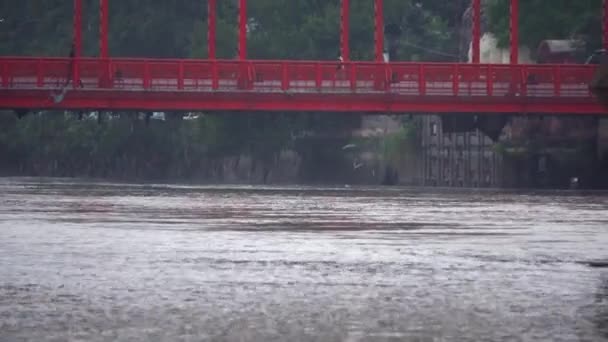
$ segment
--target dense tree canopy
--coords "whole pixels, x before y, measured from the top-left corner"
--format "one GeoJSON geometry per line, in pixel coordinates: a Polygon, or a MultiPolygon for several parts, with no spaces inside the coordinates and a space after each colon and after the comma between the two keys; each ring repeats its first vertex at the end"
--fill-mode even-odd
{"type": "MultiPolygon", "coordinates": [[[[180,57],[206,57],[206,31],[207,9],[206,0],[110,0],[110,48],[113,56],[180,57]]],[[[248,9],[251,26],[248,54],[254,58],[335,59],[339,49],[339,0],[250,0],[248,9]]],[[[386,23],[401,27],[402,35],[399,41],[398,60],[453,60],[457,58],[460,39],[459,30],[462,15],[471,0],[385,0],[386,23]]],[[[0,55],[48,55],[63,56],[68,54],[72,33],[72,1],[58,0],[24,0],[0,2],[0,55]]],[[[599,46],[601,31],[601,0],[574,1],[570,0],[520,0],[520,36],[523,43],[535,47],[542,39],[563,39],[573,37],[583,37],[593,46],[599,46]]],[[[352,0],[351,21],[351,46],[353,59],[371,59],[373,55],[373,0],[352,0]]],[[[219,1],[218,40],[218,55],[222,58],[233,58],[236,54],[236,27],[237,1],[219,1]]],[[[505,47],[508,43],[508,26],[509,0],[488,0],[489,29],[499,37],[499,42],[505,47]]],[[[85,0],[83,26],[86,55],[95,56],[98,51],[98,0],[85,0]]]]}
{"type": "MultiPolygon", "coordinates": [[[[110,0],[110,52],[112,56],[194,58],[207,58],[207,1],[201,0],[110,0]]],[[[339,49],[339,0],[250,0],[248,6],[249,28],[248,57],[260,59],[336,59],[339,49]]],[[[444,0],[428,0],[423,2],[411,0],[385,0],[385,22],[399,27],[402,33],[396,52],[399,60],[457,60],[460,17],[469,0],[455,0],[446,5],[444,0]]],[[[72,37],[73,1],[59,0],[23,0],[0,2],[0,55],[32,55],[65,56],[69,54],[72,37]]],[[[215,135],[226,143],[216,143],[218,150],[228,154],[253,147],[259,154],[267,154],[285,145],[290,138],[302,131],[349,128],[357,124],[357,116],[340,117],[323,115],[256,115],[254,119],[240,114],[213,118],[215,135]]],[[[351,57],[356,60],[371,60],[373,56],[373,0],[351,0],[351,57]]],[[[237,1],[219,0],[218,5],[218,25],[217,29],[218,57],[228,59],[236,57],[237,1]]],[[[97,0],[84,0],[83,28],[84,56],[94,56],[98,54],[99,17],[97,0]]],[[[200,132],[211,134],[209,129],[200,132]]]]}
{"type": "MultiPolygon", "coordinates": [[[[115,56],[178,57],[206,57],[206,32],[207,8],[205,0],[110,0],[110,53],[115,56]]],[[[248,15],[252,24],[249,40],[249,57],[260,58],[334,59],[339,49],[339,0],[250,0],[248,7],[248,15]]],[[[0,53],[20,55],[68,55],[72,33],[72,1],[58,0],[23,0],[18,2],[8,1],[0,3],[0,16],[3,20],[0,24],[0,53]]],[[[458,52],[458,27],[462,13],[468,4],[467,0],[444,1],[385,0],[386,22],[400,26],[403,32],[401,39],[400,59],[454,59],[458,52]]],[[[371,59],[373,55],[373,0],[352,0],[350,33],[353,59],[371,59]]],[[[218,39],[218,55],[222,58],[233,58],[236,53],[236,24],[237,10],[236,1],[223,1],[219,2],[218,39]]],[[[86,55],[95,56],[98,50],[98,0],[85,0],[83,26],[86,55]]]]}
{"type": "MultiPolygon", "coordinates": [[[[586,0],[582,1],[566,0],[520,0],[520,39],[522,43],[534,49],[544,39],[560,39],[581,38],[585,40],[590,48],[596,48],[600,46],[601,40],[601,24],[602,0],[586,0]]],[[[488,0],[488,22],[490,31],[496,34],[501,46],[509,46],[509,0],[488,0]]]]}

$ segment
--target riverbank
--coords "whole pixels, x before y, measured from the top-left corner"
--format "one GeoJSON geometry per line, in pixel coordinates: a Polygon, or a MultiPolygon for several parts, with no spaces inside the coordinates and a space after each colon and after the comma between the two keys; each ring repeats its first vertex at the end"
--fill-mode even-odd
{"type": "MultiPolygon", "coordinates": [[[[202,115],[190,120],[145,120],[134,114],[107,116],[100,122],[94,118],[81,120],[69,113],[45,113],[26,117],[19,120],[9,114],[0,118],[0,175],[9,176],[64,177],[96,178],[122,180],[179,181],[209,183],[240,183],[259,184],[282,183],[332,183],[343,184],[353,181],[351,156],[342,148],[349,143],[350,121],[339,119],[333,127],[307,131],[305,124],[298,122],[303,116],[292,116],[284,120],[278,115],[237,116],[228,114],[220,116],[202,115]]],[[[361,179],[364,183],[375,184],[372,179],[361,179]]],[[[332,123],[332,117],[328,115],[327,123],[332,123]]]]}
{"type": "Polygon", "coordinates": [[[532,188],[561,189],[570,188],[570,179],[577,178],[579,188],[599,189],[608,187],[608,183],[604,176],[608,170],[607,159],[601,144],[572,144],[577,138],[551,145],[538,139],[538,135],[524,135],[524,139],[493,142],[478,131],[462,133],[443,133],[438,117],[379,117],[329,116],[259,114],[248,116],[228,114],[190,116],[185,120],[168,117],[161,120],[145,120],[145,116],[130,113],[112,116],[106,115],[102,121],[86,117],[82,120],[69,113],[50,113],[31,115],[19,120],[9,113],[0,117],[0,176],[69,177],[123,181],[178,182],[206,184],[287,184],[384,185],[489,188],[532,188]],[[306,124],[306,120],[314,120],[314,125],[306,124]],[[527,136],[534,136],[536,140],[527,140],[527,136]]]}

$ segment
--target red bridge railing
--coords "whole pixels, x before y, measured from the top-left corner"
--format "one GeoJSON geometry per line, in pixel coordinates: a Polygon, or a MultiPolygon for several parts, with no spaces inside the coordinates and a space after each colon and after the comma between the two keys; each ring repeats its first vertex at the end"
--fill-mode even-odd
{"type": "Polygon", "coordinates": [[[339,62],[277,61],[232,61],[125,59],[81,59],[77,60],[54,58],[0,58],[1,86],[5,89],[40,89],[57,88],[69,83],[71,87],[82,91],[108,89],[131,91],[191,91],[316,92],[341,93],[346,92],[365,93],[388,92],[406,95],[425,96],[504,96],[510,94],[522,96],[563,97],[591,97],[587,85],[591,81],[595,68],[588,65],[528,65],[409,63],[339,62]]]}
{"type": "MultiPolygon", "coordinates": [[[[501,110],[512,111],[516,107],[508,106],[508,102],[536,101],[537,109],[543,110],[543,102],[561,112],[576,109],[576,103],[596,104],[588,86],[597,67],[590,65],[521,65],[499,64],[399,63],[321,61],[203,60],[60,58],[18,58],[0,57],[0,108],[16,104],[24,106],[35,97],[35,92],[68,89],[71,99],[84,98],[91,99],[93,94],[107,102],[74,102],[68,105],[72,107],[84,106],[103,107],[113,98],[143,96],[150,100],[153,93],[169,102],[171,94],[178,101],[177,97],[192,96],[189,108],[206,109],[211,97],[230,93],[233,99],[248,99],[229,107],[251,109],[244,101],[262,101],[272,95],[278,110],[284,107],[288,111],[294,105],[277,103],[277,96],[286,94],[300,99],[300,106],[304,105],[311,110],[319,109],[338,110],[342,107],[332,106],[332,99],[344,99],[342,106],[347,110],[357,110],[344,100],[360,102],[357,106],[371,110],[406,110],[405,101],[428,104],[428,106],[417,105],[413,110],[437,110],[432,104],[441,101],[446,107],[438,110],[449,111],[450,103],[457,105],[460,111],[475,111],[480,109],[464,105],[473,101],[483,101],[486,105],[485,110],[492,110],[491,103],[498,101],[506,105],[501,110]],[[398,107],[387,107],[386,101],[401,102],[398,107]],[[11,101],[10,96],[28,94],[18,101],[11,101]],[[200,94],[198,98],[206,98],[208,103],[198,102],[192,94],[200,94]],[[569,108],[557,108],[556,103],[569,103],[569,108]],[[321,98],[324,102],[318,106],[309,103],[321,98]],[[363,101],[377,101],[373,107],[363,101]],[[260,94],[259,98],[251,98],[251,94],[260,94]]],[[[588,107],[583,112],[596,111],[596,107],[588,107]]],[[[262,103],[253,108],[270,108],[262,103]]],[[[166,103],[167,108],[182,105],[166,103]]]]}

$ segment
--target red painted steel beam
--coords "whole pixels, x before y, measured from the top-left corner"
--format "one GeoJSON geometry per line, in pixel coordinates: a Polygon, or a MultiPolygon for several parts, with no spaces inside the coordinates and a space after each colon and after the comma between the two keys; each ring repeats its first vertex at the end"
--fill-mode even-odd
{"type": "Polygon", "coordinates": [[[341,0],[340,28],[340,55],[344,61],[350,61],[349,33],[350,29],[350,22],[349,18],[350,10],[350,0],[341,0]]]}
{"type": "Polygon", "coordinates": [[[222,92],[210,93],[172,92],[141,92],[97,91],[75,91],[68,93],[63,101],[57,105],[50,100],[47,91],[18,91],[9,90],[0,92],[0,108],[21,109],[106,110],[125,110],[158,111],[167,110],[188,111],[199,110],[216,111],[231,110],[246,111],[254,115],[253,111],[287,111],[350,112],[365,112],[370,114],[397,113],[484,113],[476,115],[518,114],[542,113],[560,115],[595,115],[608,116],[604,107],[591,100],[574,100],[549,98],[521,99],[509,97],[471,97],[464,99],[456,99],[451,96],[398,96],[394,94],[323,94],[241,93],[222,92]]]}
{"type": "Polygon", "coordinates": [[[70,92],[60,104],[54,104],[49,98],[47,91],[9,91],[0,94],[0,108],[50,109],[113,110],[231,110],[320,111],[345,112],[358,111],[382,114],[387,112],[400,113],[460,112],[465,113],[522,113],[593,114],[608,116],[605,110],[601,105],[590,100],[562,101],[550,97],[524,100],[509,98],[494,98],[485,100],[478,98],[455,99],[449,96],[438,97],[410,96],[392,96],[388,94],[306,94],[249,93],[213,93],[199,94],[184,92],[140,92],[136,93],[107,91],[103,92],[70,92]]]}
{"type": "Polygon", "coordinates": [[[519,0],[510,0],[510,64],[518,64],[519,60],[519,0]]]}
{"type": "Polygon", "coordinates": [[[73,42],[72,49],[73,57],[78,58],[82,56],[82,0],[74,0],[73,26],[73,42]]]}
{"type": "Polygon", "coordinates": [[[602,41],[603,47],[604,49],[608,49],[608,0],[603,0],[602,27],[602,41]]]}
{"type": "Polygon", "coordinates": [[[473,0],[472,7],[472,63],[480,63],[480,59],[481,51],[480,47],[481,33],[481,0],[473,0]]]}
{"type": "Polygon", "coordinates": [[[216,59],[216,37],[217,15],[217,0],[208,0],[208,59],[212,60],[216,59]]]}
{"type": "Polygon", "coordinates": [[[100,42],[100,58],[109,58],[108,35],[108,29],[109,15],[108,0],[100,0],[100,38],[99,36],[100,42]]]}
{"type": "Polygon", "coordinates": [[[379,62],[384,61],[384,0],[375,0],[374,4],[375,22],[375,60],[379,62]]]}
{"type": "Polygon", "coordinates": [[[240,61],[218,60],[116,59],[82,58],[78,62],[87,73],[83,80],[83,87],[69,92],[55,104],[51,99],[57,100],[55,82],[46,76],[64,72],[73,60],[69,58],[26,58],[0,57],[0,74],[3,88],[0,92],[0,108],[104,109],[121,110],[141,108],[183,110],[217,110],[222,109],[257,110],[304,110],[417,112],[415,111],[515,112],[522,110],[530,112],[590,113],[591,109],[604,114],[586,86],[593,77],[595,67],[588,65],[519,65],[515,66],[444,63],[394,63],[354,62],[347,78],[336,80],[337,70],[334,62],[308,61],[240,61]],[[379,75],[391,76],[392,83],[376,84],[379,75]],[[537,76],[541,83],[528,84],[529,76],[537,76]],[[110,70],[121,71],[110,77],[110,70]]]}
{"type": "Polygon", "coordinates": [[[239,0],[239,8],[238,23],[239,27],[238,48],[238,56],[240,60],[245,60],[247,57],[247,0],[239,0]]]}
{"type": "Polygon", "coordinates": [[[72,58],[71,69],[71,81],[74,89],[79,86],[80,75],[79,60],[82,55],[82,0],[74,0],[73,11],[73,40],[70,53],[70,57],[72,58]]]}

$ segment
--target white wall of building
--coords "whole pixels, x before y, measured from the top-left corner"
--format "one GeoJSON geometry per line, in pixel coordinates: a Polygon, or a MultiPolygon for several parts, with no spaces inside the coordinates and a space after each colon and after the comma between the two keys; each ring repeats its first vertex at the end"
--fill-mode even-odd
{"type": "MultiPolygon", "coordinates": [[[[498,48],[497,44],[497,40],[492,33],[487,33],[482,36],[480,46],[481,54],[480,59],[481,63],[485,63],[508,64],[510,61],[510,52],[508,48],[498,48]]],[[[531,57],[531,53],[529,48],[519,46],[519,63],[526,64],[535,64],[531,57]]],[[[468,63],[472,62],[472,43],[469,47],[468,56],[468,63]]]]}

